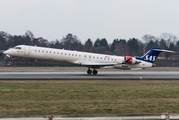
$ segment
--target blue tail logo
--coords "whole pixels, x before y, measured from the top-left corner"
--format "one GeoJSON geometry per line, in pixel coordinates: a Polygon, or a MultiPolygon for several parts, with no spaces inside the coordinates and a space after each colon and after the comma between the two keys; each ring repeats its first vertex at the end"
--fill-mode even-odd
{"type": "Polygon", "coordinates": [[[157,59],[158,55],[162,52],[175,52],[173,51],[165,50],[160,48],[154,47],[152,47],[146,54],[141,57],[136,57],[136,59],[144,61],[151,63],[152,63],[157,59]]]}
{"type": "Polygon", "coordinates": [[[157,56],[154,56],[150,55],[152,56],[146,55],[144,60],[146,61],[150,60],[148,61],[155,61],[157,56]]]}

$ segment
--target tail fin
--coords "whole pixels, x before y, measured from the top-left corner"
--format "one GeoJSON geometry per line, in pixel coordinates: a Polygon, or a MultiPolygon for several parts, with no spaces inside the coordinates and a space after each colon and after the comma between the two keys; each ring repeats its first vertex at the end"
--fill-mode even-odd
{"type": "Polygon", "coordinates": [[[154,47],[152,47],[146,54],[139,58],[138,56],[137,59],[141,59],[140,60],[152,63],[157,59],[158,55],[162,52],[170,52],[174,53],[174,51],[165,50],[160,48],[154,47]]]}

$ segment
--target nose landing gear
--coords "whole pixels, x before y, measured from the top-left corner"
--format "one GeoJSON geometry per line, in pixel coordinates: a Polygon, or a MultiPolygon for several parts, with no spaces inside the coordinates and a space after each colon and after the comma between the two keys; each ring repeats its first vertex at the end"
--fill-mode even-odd
{"type": "Polygon", "coordinates": [[[10,59],[12,60],[9,62],[14,63],[14,59],[10,59]]]}
{"type": "Polygon", "coordinates": [[[91,68],[88,68],[87,73],[90,75],[92,72],[95,76],[98,72],[98,71],[94,69],[93,71],[91,70],[89,69],[91,68]]]}

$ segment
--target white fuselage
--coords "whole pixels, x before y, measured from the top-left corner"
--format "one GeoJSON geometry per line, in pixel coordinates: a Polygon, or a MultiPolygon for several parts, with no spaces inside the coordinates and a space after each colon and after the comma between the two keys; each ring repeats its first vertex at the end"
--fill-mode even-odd
{"type": "MultiPolygon", "coordinates": [[[[23,45],[20,45],[16,46],[17,49],[11,49],[7,50],[5,54],[13,56],[29,58],[37,59],[52,60],[58,61],[67,62],[74,64],[89,63],[120,63],[124,62],[124,57],[122,56],[116,56],[112,55],[100,54],[85,52],[81,52],[68,50],[58,49],[49,48],[33,46],[23,45]],[[18,49],[19,48],[17,47],[21,48],[22,49],[18,49]]],[[[152,63],[144,62],[146,61],[142,61],[138,64],[126,64],[124,65],[120,64],[113,66],[116,68],[125,68],[123,69],[130,68],[143,68],[152,67],[152,63]]]]}

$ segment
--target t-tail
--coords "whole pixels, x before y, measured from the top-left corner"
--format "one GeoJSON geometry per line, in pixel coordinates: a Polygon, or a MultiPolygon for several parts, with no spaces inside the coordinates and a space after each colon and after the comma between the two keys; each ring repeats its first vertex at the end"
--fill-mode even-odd
{"type": "Polygon", "coordinates": [[[152,47],[146,54],[141,57],[136,57],[136,59],[144,61],[151,63],[152,63],[157,59],[158,55],[162,52],[167,52],[174,53],[174,51],[166,50],[160,48],[154,47],[152,47]]]}

